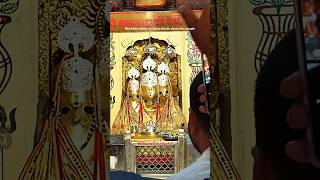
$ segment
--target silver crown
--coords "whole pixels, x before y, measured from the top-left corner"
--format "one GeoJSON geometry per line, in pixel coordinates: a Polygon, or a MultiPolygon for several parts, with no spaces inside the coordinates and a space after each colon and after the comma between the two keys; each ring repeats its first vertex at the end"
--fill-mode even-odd
{"type": "Polygon", "coordinates": [[[158,67],[157,69],[158,73],[163,74],[167,74],[169,72],[169,68],[168,65],[163,62],[162,62],[158,67]]]}
{"type": "Polygon", "coordinates": [[[143,68],[148,71],[154,70],[156,68],[156,64],[155,60],[153,60],[149,55],[143,62],[143,68]]]}
{"type": "Polygon", "coordinates": [[[158,49],[154,44],[150,43],[144,48],[144,52],[147,53],[152,54],[156,53],[158,49]]]}
{"type": "Polygon", "coordinates": [[[136,69],[135,68],[131,68],[128,72],[128,77],[131,79],[135,79],[139,77],[140,76],[140,72],[136,69]]]}
{"type": "Polygon", "coordinates": [[[169,79],[168,75],[163,74],[159,76],[158,77],[158,84],[161,86],[167,86],[169,81],[169,79]]]}
{"type": "Polygon", "coordinates": [[[79,102],[83,102],[85,98],[85,92],[91,89],[92,88],[93,76],[93,63],[80,57],[75,57],[63,62],[62,76],[63,86],[64,89],[75,93],[79,96],[79,102]]]}
{"type": "Polygon", "coordinates": [[[84,51],[88,50],[93,46],[94,42],[94,36],[90,29],[80,22],[76,17],[72,17],[72,18],[64,27],[59,33],[58,36],[58,43],[61,49],[66,52],[68,53],[72,53],[72,51],[70,48],[70,44],[73,45],[73,50],[74,56],[78,56],[78,51],[81,44],[84,51]]]}
{"type": "Polygon", "coordinates": [[[146,86],[156,86],[157,84],[157,74],[151,71],[146,71],[148,72],[143,73],[141,79],[141,85],[146,86]]]}

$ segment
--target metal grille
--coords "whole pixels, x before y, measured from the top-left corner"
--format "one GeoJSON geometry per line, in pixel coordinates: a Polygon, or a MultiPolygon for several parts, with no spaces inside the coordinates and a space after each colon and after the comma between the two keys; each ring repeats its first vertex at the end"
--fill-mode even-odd
{"type": "Polygon", "coordinates": [[[169,146],[136,146],[136,172],[140,174],[174,174],[175,172],[175,160],[174,156],[175,148],[174,144],[169,146]]]}

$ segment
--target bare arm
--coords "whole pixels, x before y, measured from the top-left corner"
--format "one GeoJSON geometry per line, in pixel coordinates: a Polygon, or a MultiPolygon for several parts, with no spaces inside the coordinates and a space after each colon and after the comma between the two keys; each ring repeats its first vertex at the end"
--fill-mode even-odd
{"type": "Polygon", "coordinates": [[[210,55],[212,52],[212,44],[210,40],[210,2],[203,1],[203,12],[200,18],[197,18],[195,14],[192,10],[189,1],[185,0],[178,0],[177,3],[178,9],[182,16],[188,27],[194,27],[195,29],[196,30],[190,32],[197,46],[203,54],[210,55]]]}

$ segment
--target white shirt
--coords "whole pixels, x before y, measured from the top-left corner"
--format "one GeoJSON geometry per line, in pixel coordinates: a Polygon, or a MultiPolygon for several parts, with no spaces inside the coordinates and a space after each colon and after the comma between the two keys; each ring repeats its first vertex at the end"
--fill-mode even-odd
{"type": "Polygon", "coordinates": [[[182,180],[180,179],[187,180],[202,180],[210,177],[210,148],[207,148],[202,154],[195,162],[186,168],[180,171],[179,173],[175,174],[168,178],[168,180],[182,180]]]}

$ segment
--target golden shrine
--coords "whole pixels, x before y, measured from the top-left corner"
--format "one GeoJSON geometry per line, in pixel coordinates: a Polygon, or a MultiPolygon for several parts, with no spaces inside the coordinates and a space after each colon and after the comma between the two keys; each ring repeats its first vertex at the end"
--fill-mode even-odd
{"type": "MultiPolygon", "coordinates": [[[[141,11],[131,12],[113,12],[110,17],[111,31],[111,76],[112,80],[111,88],[112,104],[110,125],[111,129],[111,164],[115,157],[117,163],[110,169],[119,170],[124,170],[137,173],[147,177],[165,178],[179,172],[194,160],[187,150],[187,129],[189,101],[189,89],[191,81],[194,75],[201,70],[202,65],[200,60],[201,54],[194,44],[186,26],[179,13],[175,11],[141,11]],[[192,59],[191,56],[199,59],[187,62],[186,58],[192,59]]],[[[196,11],[197,15],[201,15],[201,11],[196,11]]]]}
{"type": "Polygon", "coordinates": [[[176,54],[175,49],[163,40],[154,39],[150,37],[149,39],[140,40],[135,42],[133,46],[129,46],[122,60],[123,98],[121,109],[117,115],[112,127],[112,132],[116,134],[132,133],[134,139],[155,138],[160,138],[161,134],[159,133],[168,133],[177,131],[178,129],[182,129],[185,124],[185,119],[183,115],[177,99],[179,92],[179,78],[181,76],[178,70],[180,67],[180,56],[176,54]]]}

